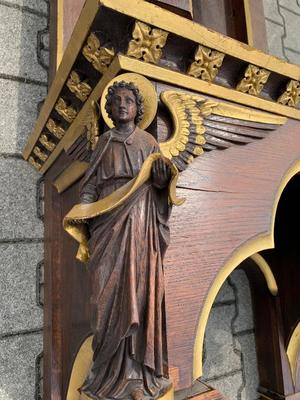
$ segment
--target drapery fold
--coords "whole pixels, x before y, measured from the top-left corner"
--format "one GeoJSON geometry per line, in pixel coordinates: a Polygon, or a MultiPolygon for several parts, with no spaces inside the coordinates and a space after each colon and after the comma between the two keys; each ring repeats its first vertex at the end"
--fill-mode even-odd
{"type": "Polygon", "coordinates": [[[98,400],[108,399],[131,400],[135,398],[134,392],[140,391],[144,399],[157,399],[170,388],[171,383],[168,377],[164,309],[164,282],[163,259],[169,243],[169,231],[168,222],[172,204],[180,204],[184,201],[176,197],[177,168],[168,160],[164,160],[170,167],[170,179],[166,187],[157,187],[153,181],[152,170],[153,163],[160,158],[159,147],[154,138],[148,133],[137,128],[129,136],[125,137],[112,130],[104,134],[103,140],[93,154],[90,166],[82,182],[80,195],[82,203],[74,206],[64,219],[64,229],[80,243],[77,258],[86,263],[91,286],[90,299],[90,319],[93,335],[93,361],[90,372],[80,390],[91,398],[98,400]]]}
{"type": "MultiPolygon", "coordinates": [[[[152,166],[154,161],[162,157],[161,153],[154,153],[149,155],[147,159],[144,162],[138,176],[134,178],[104,198],[92,203],[82,203],[75,205],[65,217],[64,216],[63,225],[64,229],[79,243],[79,246],[76,258],[83,262],[88,262],[90,255],[88,245],[88,231],[86,223],[87,220],[108,212],[123,204],[132,194],[148,180],[150,179],[152,166]]],[[[172,177],[169,186],[169,200],[172,205],[181,205],[185,200],[176,197],[176,185],[178,177],[178,171],[174,164],[167,159],[164,159],[166,163],[170,166],[172,177]]]]}

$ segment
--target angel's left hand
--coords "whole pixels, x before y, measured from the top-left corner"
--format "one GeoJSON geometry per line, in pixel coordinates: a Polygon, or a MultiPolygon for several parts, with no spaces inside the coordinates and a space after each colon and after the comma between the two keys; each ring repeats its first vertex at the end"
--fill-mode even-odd
{"type": "Polygon", "coordinates": [[[154,161],[152,168],[152,175],[153,185],[157,188],[161,189],[167,186],[169,182],[171,175],[171,171],[169,166],[164,162],[162,158],[158,159],[159,160],[154,161]]]}

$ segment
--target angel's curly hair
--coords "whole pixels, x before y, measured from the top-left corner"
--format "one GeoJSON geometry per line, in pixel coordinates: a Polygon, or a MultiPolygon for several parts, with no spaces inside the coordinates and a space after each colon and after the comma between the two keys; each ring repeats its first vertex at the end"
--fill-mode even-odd
{"type": "Polygon", "coordinates": [[[137,124],[142,120],[144,113],[144,100],[138,88],[131,82],[120,81],[118,82],[114,82],[113,85],[108,88],[108,92],[106,96],[106,100],[105,109],[106,110],[109,117],[109,118],[113,120],[112,113],[112,101],[115,94],[118,89],[126,89],[132,91],[135,97],[136,101],[137,109],[137,113],[135,119],[135,124],[137,124]]]}

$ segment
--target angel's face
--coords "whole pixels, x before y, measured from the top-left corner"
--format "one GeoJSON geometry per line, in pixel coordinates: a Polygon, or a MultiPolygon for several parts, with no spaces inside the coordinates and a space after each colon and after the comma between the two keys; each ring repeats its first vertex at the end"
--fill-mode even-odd
{"type": "Polygon", "coordinates": [[[136,99],[134,94],[131,90],[123,88],[119,88],[121,89],[117,89],[112,99],[112,103],[111,107],[112,117],[113,121],[117,124],[123,124],[129,122],[134,121],[137,114],[137,108],[136,99]]]}

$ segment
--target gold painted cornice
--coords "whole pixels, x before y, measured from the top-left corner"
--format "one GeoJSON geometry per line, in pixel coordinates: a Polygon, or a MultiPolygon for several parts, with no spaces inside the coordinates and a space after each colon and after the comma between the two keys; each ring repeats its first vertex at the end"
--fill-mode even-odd
{"type": "MultiPolygon", "coordinates": [[[[39,170],[43,175],[53,163],[63,149],[67,150],[82,132],[77,129],[82,119],[87,112],[90,106],[90,102],[98,100],[103,90],[113,77],[114,77],[121,71],[128,71],[142,74],[147,77],[155,79],[182,87],[187,89],[232,101],[241,104],[277,114],[298,119],[300,119],[300,110],[289,107],[244,93],[240,92],[192,77],[175,71],[171,71],[159,66],[124,56],[118,54],[115,58],[105,74],[101,78],[88,99],[84,104],[74,121],[70,126],[54,150],[39,170]]],[[[44,118],[42,112],[38,118],[44,118]]],[[[25,150],[30,151],[28,144],[25,150]]],[[[38,141],[38,131],[35,132],[38,141]]]]}
{"type": "Polygon", "coordinates": [[[59,193],[61,193],[69,187],[75,182],[82,176],[83,176],[87,169],[89,164],[87,162],[83,162],[76,160],[65,170],[60,174],[54,182],[54,185],[59,193]]]}
{"type": "Polygon", "coordinates": [[[293,379],[294,384],[296,384],[297,373],[298,363],[298,359],[300,355],[300,323],[299,321],[293,332],[292,333],[291,337],[290,337],[287,349],[287,355],[288,357],[293,379]]]}
{"type": "MultiPolygon", "coordinates": [[[[263,69],[286,77],[288,81],[300,81],[300,67],[261,52],[235,40],[227,37],[145,1],[139,0],[131,0],[127,2],[120,0],[87,0],[69,43],[64,56],[40,113],[33,131],[29,138],[23,153],[25,160],[31,158],[31,162],[41,173],[45,173],[63,149],[67,149],[79,135],[74,130],[92,102],[98,100],[106,84],[114,77],[122,71],[134,72],[159,81],[223,99],[276,114],[300,120],[300,111],[292,106],[291,101],[272,101],[260,96],[255,97],[249,93],[240,92],[234,87],[225,87],[218,84],[218,80],[211,82],[218,74],[222,66],[222,59],[228,57],[235,57],[240,62],[251,64],[259,70],[263,69]],[[158,41],[155,45],[157,52],[152,60],[145,61],[145,54],[139,59],[135,59],[136,55],[127,56],[120,54],[113,56],[113,50],[109,50],[109,58],[105,58],[105,68],[99,72],[98,82],[92,84],[90,94],[85,86],[81,105],[74,105],[72,98],[68,98],[66,104],[61,104],[64,97],[62,92],[65,87],[73,87],[73,98],[78,97],[83,87],[82,82],[74,81],[75,64],[82,51],[90,41],[94,29],[93,22],[108,8],[114,12],[126,15],[132,19],[136,26],[148,26],[147,31],[150,36],[145,43],[151,49],[151,37],[158,41]],[[159,65],[162,47],[166,47],[171,34],[175,40],[179,35],[197,46],[195,62],[203,63],[204,71],[196,77],[189,75],[193,61],[188,70],[179,72],[164,66],[159,65]],[[55,108],[65,120],[57,120],[54,112],[55,108]],[[207,57],[201,61],[199,54],[204,49],[207,57]],[[41,153],[32,152],[36,145],[40,146],[41,153]],[[48,144],[41,135],[45,135],[50,144],[48,144]],[[54,149],[51,143],[55,143],[54,149]]],[[[93,41],[94,57],[89,61],[93,64],[101,52],[100,39],[93,41]]]]}
{"type": "Polygon", "coordinates": [[[208,48],[212,48],[220,52],[272,71],[282,75],[286,75],[297,80],[300,80],[300,66],[291,64],[283,60],[255,49],[250,46],[211,30],[207,28],[152,4],[142,0],[131,0],[127,2],[123,0],[100,0],[100,4],[124,14],[130,16],[135,19],[157,27],[174,34],[191,40],[196,43],[200,43],[208,48]]]}
{"type": "Polygon", "coordinates": [[[119,55],[118,60],[121,69],[142,74],[147,77],[152,78],[184,88],[234,102],[280,115],[300,120],[300,110],[284,106],[277,103],[265,99],[252,96],[247,93],[243,93],[230,88],[225,87],[189,76],[177,71],[172,71],[159,66],[139,61],[125,56],[119,55]]]}

